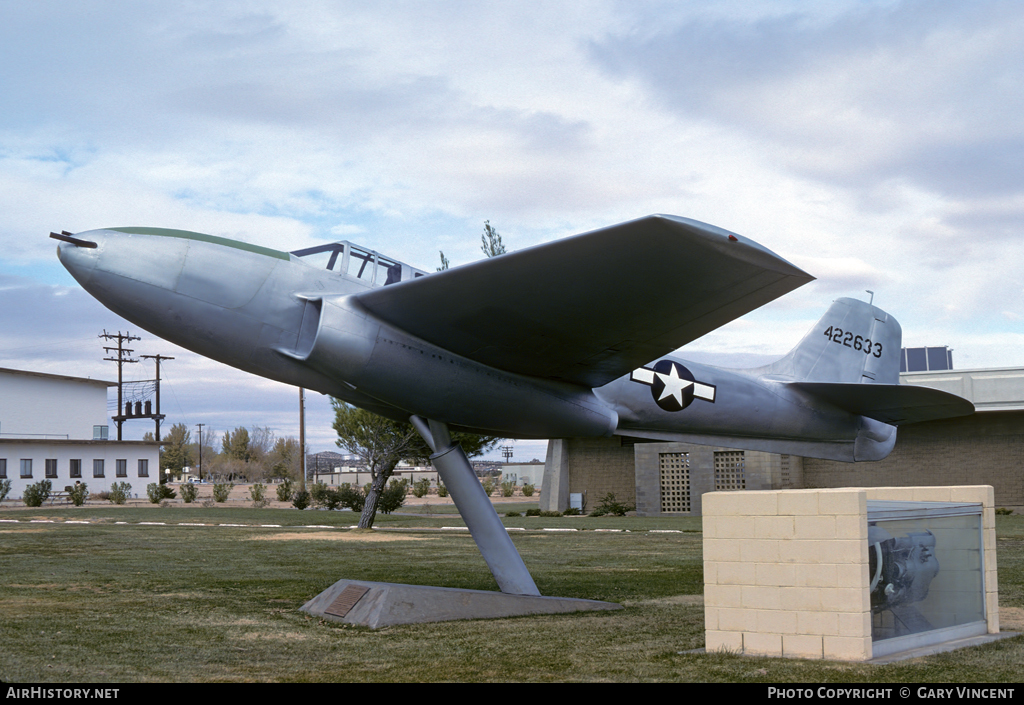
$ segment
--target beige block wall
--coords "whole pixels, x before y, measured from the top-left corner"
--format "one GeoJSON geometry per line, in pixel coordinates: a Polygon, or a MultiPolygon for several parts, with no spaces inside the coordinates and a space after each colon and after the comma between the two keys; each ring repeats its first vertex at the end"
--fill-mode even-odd
{"type": "Polygon", "coordinates": [[[858,661],[872,658],[867,535],[867,500],[966,501],[984,503],[986,594],[989,633],[998,633],[993,492],[989,486],[913,488],[857,488],[707,493],[703,498],[706,648],[772,656],[858,661]]]}

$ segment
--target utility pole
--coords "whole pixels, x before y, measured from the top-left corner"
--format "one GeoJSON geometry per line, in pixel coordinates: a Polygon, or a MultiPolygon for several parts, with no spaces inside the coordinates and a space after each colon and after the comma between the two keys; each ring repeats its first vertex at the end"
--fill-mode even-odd
{"type": "Polygon", "coordinates": [[[118,398],[117,415],[113,417],[117,426],[117,440],[122,441],[122,426],[124,421],[123,408],[123,372],[122,368],[125,363],[137,363],[139,359],[132,359],[130,356],[133,350],[124,348],[124,343],[134,340],[142,340],[137,336],[133,336],[129,333],[108,334],[105,329],[100,337],[108,340],[117,339],[118,347],[103,347],[107,353],[117,350],[117,357],[108,357],[103,360],[116,362],[118,366],[118,398]]]}
{"type": "Polygon", "coordinates": [[[160,360],[172,360],[176,358],[158,355],[141,355],[140,358],[150,359],[154,359],[156,364],[155,394],[156,408],[153,416],[155,423],[155,437],[158,442],[160,439],[160,426],[161,422],[164,417],[161,413],[160,396],[160,360]]]}
{"type": "Polygon", "coordinates": [[[200,423],[196,424],[199,430],[199,480],[202,481],[202,450],[203,446],[202,437],[202,428],[205,424],[200,423]]]}

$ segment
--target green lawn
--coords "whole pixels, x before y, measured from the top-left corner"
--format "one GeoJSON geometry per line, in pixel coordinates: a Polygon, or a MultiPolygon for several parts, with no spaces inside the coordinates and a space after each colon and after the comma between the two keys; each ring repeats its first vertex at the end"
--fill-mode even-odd
{"type": "MultiPolygon", "coordinates": [[[[378,517],[379,531],[368,536],[341,529],[302,528],[308,525],[346,527],[356,522],[353,513],[213,507],[130,508],[102,507],[2,510],[0,518],[20,521],[0,524],[0,680],[9,682],[278,681],[615,681],[906,682],[1016,681],[1024,661],[1024,640],[1018,639],[886,666],[684,653],[703,646],[702,572],[700,519],[588,518],[506,518],[507,525],[528,529],[511,534],[543,594],[617,601],[627,606],[623,611],[391,627],[376,631],[321,622],[296,609],[340,577],[490,590],[497,588],[468,534],[437,529],[461,524],[456,517],[409,513],[378,517]],[[576,528],[574,532],[531,531],[540,528],[576,528]]],[[[1001,601],[1004,607],[1024,608],[1024,519],[1015,516],[998,518],[1001,601]]]]}

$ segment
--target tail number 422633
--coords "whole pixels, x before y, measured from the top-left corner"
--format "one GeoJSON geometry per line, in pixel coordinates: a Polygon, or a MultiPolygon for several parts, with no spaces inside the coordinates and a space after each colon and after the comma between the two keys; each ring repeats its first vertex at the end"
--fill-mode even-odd
{"type": "Polygon", "coordinates": [[[883,347],[881,343],[874,343],[869,339],[849,331],[845,331],[838,327],[830,326],[824,333],[825,337],[829,339],[831,342],[863,352],[867,355],[873,355],[877,358],[881,357],[883,347]]]}

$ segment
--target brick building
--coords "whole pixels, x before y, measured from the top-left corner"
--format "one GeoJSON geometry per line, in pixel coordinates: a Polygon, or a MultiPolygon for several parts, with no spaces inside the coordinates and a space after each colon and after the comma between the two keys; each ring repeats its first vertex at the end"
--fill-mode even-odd
{"type": "Polygon", "coordinates": [[[901,373],[901,383],[935,387],[967,398],[975,404],[978,413],[971,416],[903,426],[899,430],[896,446],[888,458],[874,463],[847,464],[809,458],[803,460],[803,486],[816,488],[862,486],[956,485],[968,483],[994,486],[996,506],[1024,511],[1024,368],[988,369],[901,373]]]}
{"type": "Polygon", "coordinates": [[[739,490],[982,484],[994,486],[996,506],[1024,511],[1024,368],[901,372],[900,383],[930,386],[965,397],[974,403],[978,412],[972,416],[901,426],[893,452],[884,461],[851,463],[681,443],[648,443],[620,437],[553,439],[549,444],[540,508],[565,510],[571,493],[581,493],[590,507],[612,492],[618,500],[636,505],[638,514],[656,516],[661,514],[701,515],[701,494],[716,490],[739,490]]]}

